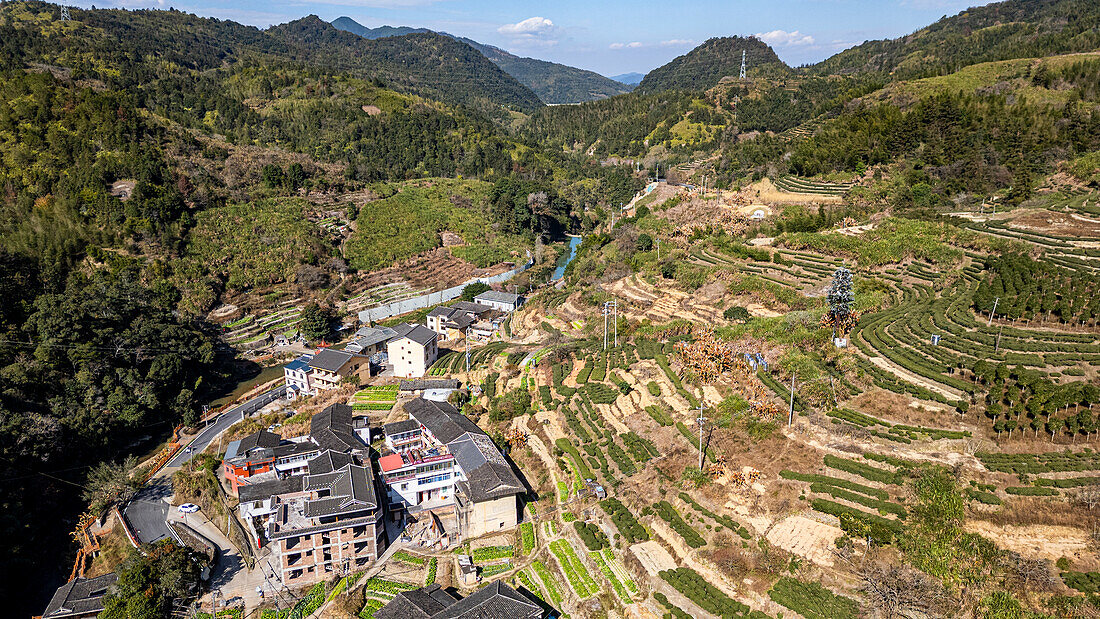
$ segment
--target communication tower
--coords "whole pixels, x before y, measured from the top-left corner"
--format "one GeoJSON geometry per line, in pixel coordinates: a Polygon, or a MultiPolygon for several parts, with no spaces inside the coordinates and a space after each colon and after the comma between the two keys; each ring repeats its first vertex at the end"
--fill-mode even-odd
{"type": "Polygon", "coordinates": [[[746,80],[746,51],[742,49],[742,57],[740,70],[739,77],[740,80],[746,80]]]}

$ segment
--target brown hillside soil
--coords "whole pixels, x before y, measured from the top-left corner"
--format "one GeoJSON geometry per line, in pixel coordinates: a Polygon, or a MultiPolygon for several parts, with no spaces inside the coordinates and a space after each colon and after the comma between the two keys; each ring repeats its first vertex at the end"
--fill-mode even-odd
{"type": "Polygon", "coordinates": [[[1042,234],[1077,237],[1100,238],[1100,219],[1077,214],[1065,213],[1059,213],[1047,210],[1039,210],[1029,212],[1013,219],[1009,225],[1014,228],[1042,234]]]}

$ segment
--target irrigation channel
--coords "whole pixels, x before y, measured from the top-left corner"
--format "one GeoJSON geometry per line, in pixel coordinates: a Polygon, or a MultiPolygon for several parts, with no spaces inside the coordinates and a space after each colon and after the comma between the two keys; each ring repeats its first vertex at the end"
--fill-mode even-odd
{"type": "Polygon", "coordinates": [[[582,241],[582,237],[578,236],[570,236],[569,245],[569,251],[568,255],[563,255],[551,276],[551,281],[555,281],[563,278],[565,270],[568,265],[574,258],[578,247],[582,241]]]}

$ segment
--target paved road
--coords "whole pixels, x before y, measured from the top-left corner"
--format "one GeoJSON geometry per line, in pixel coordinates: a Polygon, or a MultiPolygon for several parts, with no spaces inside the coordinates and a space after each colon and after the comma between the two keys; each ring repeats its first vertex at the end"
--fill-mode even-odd
{"type": "Polygon", "coordinates": [[[201,452],[224,431],[234,424],[242,420],[247,415],[280,398],[285,396],[285,386],[280,386],[257,396],[220,415],[216,420],[198,434],[195,439],[168,462],[167,467],[181,467],[187,463],[195,453],[201,452]]]}
{"type": "MultiPolygon", "coordinates": [[[[169,475],[159,475],[148,482],[125,508],[124,514],[139,542],[143,544],[152,543],[172,536],[166,522],[169,508],[168,500],[173,493],[169,475]]],[[[202,451],[225,430],[256,410],[285,395],[285,387],[278,387],[253,398],[221,415],[198,435],[193,442],[170,460],[163,471],[184,466],[194,454],[202,451]]]]}
{"type": "Polygon", "coordinates": [[[139,543],[146,544],[153,543],[167,538],[171,538],[171,534],[165,521],[167,516],[169,505],[167,501],[172,493],[171,485],[169,479],[165,477],[158,477],[149,481],[126,507],[124,511],[124,515],[139,543]]]}

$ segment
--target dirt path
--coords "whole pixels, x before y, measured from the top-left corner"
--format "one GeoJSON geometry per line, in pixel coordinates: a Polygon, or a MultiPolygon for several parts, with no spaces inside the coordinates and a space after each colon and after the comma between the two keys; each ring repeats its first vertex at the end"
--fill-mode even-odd
{"type": "Polygon", "coordinates": [[[957,390],[945,386],[915,374],[904,369],[883,357],[877,356],[868,358],[875,365],[907,381],[917,385],[922,386],[933,392],[953,400],[957,400],[962,398],[962,394],[957,390]]]}

